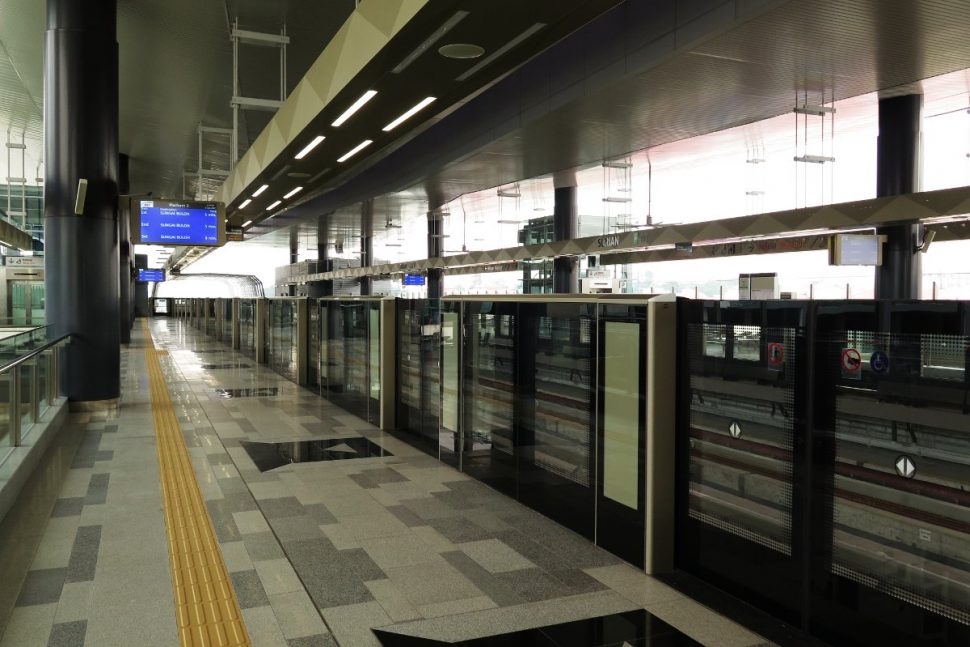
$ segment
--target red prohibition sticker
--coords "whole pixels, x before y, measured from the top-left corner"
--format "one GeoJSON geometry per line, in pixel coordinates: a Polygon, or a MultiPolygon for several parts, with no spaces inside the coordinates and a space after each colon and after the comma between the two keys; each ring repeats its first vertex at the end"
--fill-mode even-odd
{"type": "Polygon", "coordinates": [[[861,377],[862,361],[861,354],[857,349],[851,348],[847,348],[842,351],[841,362],[842,372],[844,376],[851,377],[861,377]]]}
{"type": "Polygon", "coordinates": [[[767,361],[770,366],[778,367],[783,365],[785,361],[785,349],[784,344],[776,342],[769,344],[767,348],[767,361]]]}

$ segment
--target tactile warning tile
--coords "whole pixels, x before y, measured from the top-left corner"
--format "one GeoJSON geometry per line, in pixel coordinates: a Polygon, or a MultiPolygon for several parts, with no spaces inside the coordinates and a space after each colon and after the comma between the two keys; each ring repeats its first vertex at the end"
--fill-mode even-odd
{"type": "Polygon", "coordinates": [[[237,600],[183,439],[158,358],[164,351],[155,351],[146,322],[145,330],[148,341],[146,353],[153,418],[156,434],[167,536],[179,634],[182,646],[207,647],[251,645],[237,600]]]}

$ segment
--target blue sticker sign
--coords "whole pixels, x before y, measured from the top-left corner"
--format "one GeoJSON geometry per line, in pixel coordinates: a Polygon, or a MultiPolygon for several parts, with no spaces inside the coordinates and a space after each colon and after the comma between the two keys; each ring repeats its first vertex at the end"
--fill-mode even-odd
{"type": "Polygon", "coordinates": [[[890,364],[889,357],[884,351],[874,351],[870,358],[869,364],[872,371],[879,374],[883,374],[888,372],[890,364]]]}

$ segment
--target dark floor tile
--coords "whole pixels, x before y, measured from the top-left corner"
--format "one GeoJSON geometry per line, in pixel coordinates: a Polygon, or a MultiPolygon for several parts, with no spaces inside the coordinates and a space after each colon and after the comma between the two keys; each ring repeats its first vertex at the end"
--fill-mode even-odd
{"type": "Polygon", "coordinates": [[[275,536],[271,531],[265,532],[243,535],[243,541],[252,561],[260,561],[284,558],[284,553],[275,536]]]}
{"type": "Polygon", "coordinates": [[[326,608],[372,601],[373,597],[347,559],[325,538],[318,539],[288,542],[283,545],[286,555],[305,587],[308,593],[318,608],[326,608]]]}
{"type": "Polygon", "coordinates": [[[268,519],[276,519],[288,517],[301,516],[306,514],[304,506],[294,497],[283,497],[277,498],[263,499],[259,501],[259,507],[263,514],[268,519]]]}
{"type": "Polygon", "coordinates": [[[268,518],[269,523],[280,542],[286,542],[317,539],[323,537],[323,534],[315,520],[306,515],[272,518],[268,518]]]}
{"type": "Polygon", "coordinates": [[[244,609],[268,605],[269,601],[258,575],[255,570],[250,570],[231,573],[230,575],[235,592],[241,608],[244,609]]]}
{"type": "Polygon", "coordinates": [[[58,623],[52,626],[47,645],[47,647],[78,647],[83,646],[85,642],[86,628],[87,620],[81,620],[72,622],[58,623]]]}
{"type": "Polygon", "coordinates": [[[306,514],[318,524],[323,525],[329,525],[337,522],[337,520],[325,505],[321,503],[305,505],[304,507],[306,514]]]}
{"type": "Polygon", "coordinates": [[[231,478],[216,479],[224,495],[238,493],[244,493],[249,494],[249,490],[242,478],[233,477],[231,478]]]}
{"type": "Polygon", "coordinates": [[[579,568],[565,570],[549,571],[550,575],[567,586],[571,594],[578,594],[595,592],[608,589],[608,587],[598,580],[590,576],[583,570],[579,568]]]}
{"type": "Polygon", "coordinates": [[[96,454],[95,459],[97,462],[108,461],[113,460],[114,456],[114,450],[99,450],[96,454]]]}
{"type": "Polygon", "coordinates": [[[417,515],[410,509],[402,505],[391,506],[386,509],[390,512],[402,522],[409,527],[422,526],[428,525],[428,522],[417,515]]]}
{"type": "Polygon", "coordinates": [[[480,508],[481,504],[473,498],[467,497],[462,492],[452,491],[438,492],[431,493],[435,498],[443,503],[456,510],[467,510],[480,508]]]}
{"type": "Polygon", "coordinates": [[[361,548],[342,550],[339,552],[343,558],[347,560],[351,567],[364,582],[382,579],[386,579],[387,575],[374,562],[365,550],[361,548]]]}
{"type": "Polygon", "coordinates": [[[565,584],[551,576],[539,568],[531,568],[496,574],[495,577],[506,585],[513,592],[527,602],[541,601],[569,595],[569,591],[565,584]]]}
{"type": "Polygon", "coordinates": [[[219,543],[222,543],[241,540],[241,536],[232,514],[232,510],[229,502],[224,499],[214,499],[205,502],[219,543]]]}
{"type": "Polygon", "coordinates": [[[367,489],[375,489],[379,487],[378,483],[374,481],[368,476],[362,473],[363,474],[351,474],[347,476],[357,484],[362,488],[367,489]]]}
{"type": "Polygon", "coordinates": [[[455,519],[460,517],[460,512],[433,497],[422,497],[424,498],[409,499],[402,501],[402,505],[413,512],[420,518],[429,521],[450,518],[455,519]]]}
{"type": "Polygon", "coordinates": [[[258,506],[255,500],[247,489],[244,491],[229,493],[224,493],[224,498],[231,512],[244,512],[257,510],[258,506]]]}
{"type": "Polygon", "coordinates": [[[224,453],[219,453],[215,454],[207,454],[207,458],[208,462],[212,465],[232,465],[233,463],[231,458],[228,454],[224,453]]]}
{"type": "Polygon", "coordinates": [[[411,480],[392,468],[384,467],[383,468],[371,469],[366,470],[362,473],[376,483],[381,484],[407,482],[411,480]]]}
{"type": "Polygon", "coordinates": [[[338,647],[338,644],[330,634],[318,634],[316,635],[287,639],[288,647],[338,647]]]}
{"type": "Polygon", "coordinates": [[[68,497],[56,499],[51,515],[53,517],[61,517],[78,516],[81,514],[85,501],[85,497],[68,497]]]}
{"type": "Polygon", "coordinates": [[[65,581],[69,583],[89,581],[94,579],[97,565],[100,546],[102,526],[97,525],[79,527],[74,538],[65,581]]]}
{"type": "Polygon", "coordinates": [[[509,585],[497,578],[472,559],[465,553],[461,551],[448,551],[440,555],[473,583],[478,588],[490,598],[499,606],[509,606],[524,603],[523,599],[513,591],[509,585]]]}
{"type": "Polygon", "coordinates": [[[471,541],[475,541],[492,538],[494,535],[485,531],[467,519],[458,516],[445,518],[431,519],[428,523],[443,536],[450,541],[454,543],[461,543],[471,541]]]}
{"type": "Polygon", "coordinates": [[[41,569],[28,571],[16,603],[17,607],[45,604],[57,602],[60,598],[68,568],[56,568],[54,569],[41,569]]]}
{"type": "Polygon", "coordinates": [[[117,432],[118,428],[118,424],[113,424],[111,425],[105,425],[104,430],[103,428],[103,433],[113,433],[117,432]]]}
{"type": "Polygon", "coordinates": [[[87,505],[93,505],[104,504],[106,500],[110,475],[106,473],[100,474],[92,474],[88,487],[87,493],[84,502],[87,505]]]}

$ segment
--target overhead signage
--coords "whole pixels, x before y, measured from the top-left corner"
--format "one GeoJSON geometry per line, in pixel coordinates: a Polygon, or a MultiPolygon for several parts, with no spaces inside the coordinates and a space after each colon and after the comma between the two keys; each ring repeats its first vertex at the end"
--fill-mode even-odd
{"type": "Polygon", "coordinates": [[[619,235],[608,235],[597,238],[597,246],[600,248],[609,248],[618,247],[620,244],[620,239],[619,235]]]}
{"type": "Polygon", "coordinates": [[[877,266],[882,264],[882,240],[880,236],[869,234],[865,235],[855,234],[837,234],[830,239],[829,260],[830,265],[843,266],[877,266]]]}
{"type": "Polygon", "coordinates": [[[242,242],[244,239],[244,230],[241,228],[228,228],[226,235],[226,242],[242,242]]]}
{"type": "Polygon", "coordinates": [[[426,276],[419,274],[405,274],[402,283],[406,286],[424,286],[426,283],[426,276]]]}
{"type": "Polygon", "coordinates": [[[909,479],[913,478],[916,473],[916,468],[915,464],[910,457],[903,455],[897,458],[895,462],[895,467],[897,474],[901,477],[909,479]]]}
{"type": "Polygon", "coordinates": [[[852,379],[860,379],[861,375],[862,363],[861,354],[857,349],[851,348],[847,348],[842,351],[841,360],[842,376],[852,379]]]}
{"type": "Polygon", "coordinates": [[[165,272],[161,269],[151,269],[139,268],[137,282],[143,283],[152,282],[165,282],[165,272]]]}
{"type": "Polygon", "coordinates": [[[7,256],[3,258],[5,266],[18,267],[44,267],[44,256],[7,256]]]}
{"type": "Polygon", "coordinates": [[[141,200],[132,200],[132,240],[137,244],[145,244],[179,246],[220,246],[226,243],[225,212],[223,203],[164,200],[141,200]]]}

